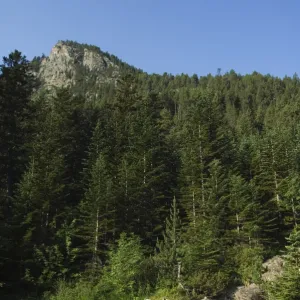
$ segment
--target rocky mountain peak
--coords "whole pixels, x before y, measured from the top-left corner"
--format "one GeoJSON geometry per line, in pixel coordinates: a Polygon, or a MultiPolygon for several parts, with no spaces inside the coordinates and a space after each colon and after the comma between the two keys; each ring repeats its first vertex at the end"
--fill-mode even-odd
{"type": "Polygon", "coordinates": [[[80,44],[76,42],[68,41],[59,41],[52,49],[49,56],[42,59],[39,70],[38,75],[42,82],[47,86],[55,86],[57,87],[74,85],[80,76],[81,81],[83,76],[87,80],[92,76],[96,79],[96,83],[100,84],[115,81],[119,75],[119,66],[111,60],[109,55],[101,51],[98,47],[85,44],[80,44]]]}

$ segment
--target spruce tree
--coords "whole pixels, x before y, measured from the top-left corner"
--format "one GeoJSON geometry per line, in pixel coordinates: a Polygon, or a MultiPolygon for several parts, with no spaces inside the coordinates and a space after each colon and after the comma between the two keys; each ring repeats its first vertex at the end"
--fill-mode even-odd
{"type": "MultiPolygon", "coordinates": [[[[30,162],[27,170],[22,177],[15,199],[17,209],[16,213],[23,233],[22,244],[22,276],[25,281],[43,288],[50,286],[56,278],[69,276],[72,265],[76,255],[71,249],[73,225],[75,216],[74,211],[78,200],[73,196],[75,191],[80,194],[76,181],[77,174],[70,174],[73,163],[71,157],[75,160],[76,146],[76,128],[73,127],[75,105],[72,108],[71,95],[67,89],[56,90],[56,95],[46,97],[36,101],[43,101],[37,120],[35,135],[31,144],[30,162]]],[[[82,172],[79,166],[76,172],[82,172]]]]}
{"type": "Polygon", "coordinates": [[[109,257],[109,265],[105,268],[103,276],[99,286],[101,295],[101,299],[131,299],[138,296],[138,294],[142,287],[141,277],[144,258],[144,251],[141,245],[140,237],[133,235],[127,235],[123,232],[117,242],[117,247],[111,249],[109,257]]]}
{"type": "Polygon", "coordinates": [[[20,285],[20,272],[11,272],[12,269],[16,270],[20,270],[20,256],[19,245],[20,236],[18,220],[15,217],[15,205],[13,198],[16,193],[16,187],[21,177],[28,159],[28,153],[27,144],[31,138],[31,122],[34,118],[34,112],[31,103],[31,97],[35,83],[34,77],[30,75],[30,66],[28,60],[19,51],[15,50],[6,57],[3,57],[3,62],[0,66],[0,173],[1,175],[0,184],[0,251],[1,261],[0,282],[3,283],[4,291],[13,290],[20,285]]]}
{"type": "Polygon", "coordinates": [[[1,141],[0,156],[1,161],[0,166],[0,171],[2,175],[1,183],[1,190],[5,192],[8,197],[13,197],[15,185],[20,178],[26,160],[25,151],[25,145],[28,134],[30,115],[31,111],[30,98],[35,84],[34,79],[30,73],[30,67],[26,57],[20,52],[16,50],[7,57],[3,57],[3,62],[0,66],[0,108],[1,112],[0,121],[0,137],[1,141]]]}
{"type": "Polygon", "coordinates": [[[226,188],[227,184],[222,168],[218,160],[213,160],[209,167],[209,176],[206,183],[207,195],[207,201],[205,215],[199,215],[196,220],[195,224],[190,222],[185,234],[183,235],[182,258],[182,264],[183,277],[185,285],[194,290],[201,295],[215,295],[221,291],[226,285],[229,279],[229,274],[224,262],[224,233],[226,221],[225,214],[226,210],[224,205],[226,188]]]}
{"type": "Polygon", "coordinates": [[[105,257],[112,235],[114,223],[114,204],[112,180],[109,173],[105,156],[101,152],[90,170],[90,179],[83,199],[79,206],[79,218],[76,224],[76,236],[82,240],[82,244],[79,248],[80,256],[93,271],[97,271],[103,265],[105,257]]]}
{"type": "Polygon", "coordinates": [[[181,236],[181,225],[180,216],[177,204],[176,198],[174,196],[172,206],[170,210],[170,216],[166,219],[165,230],[163,234],[163,239],[157,243],[158,252],[155,258],[155,260],[158,266],[159,274],[159,279],[160,283],[164,286],[173,286],[181,281],[181,262],[180,258],[181,236]]]}

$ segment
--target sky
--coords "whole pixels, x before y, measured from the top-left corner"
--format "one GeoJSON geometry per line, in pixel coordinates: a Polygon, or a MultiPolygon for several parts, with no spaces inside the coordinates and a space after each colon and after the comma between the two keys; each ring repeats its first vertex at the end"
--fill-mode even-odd
{"type": "Polygon", "coordinates": [[[115,55],[124,61],[149,73],[196,74],[200,76],[210,73],[215,74],[219,67],[224,73],[233,69],[238,73],[245,74],[255,71],[281,77],[286,75],[291,76],[295,73],[300,74],[300,24],[299,19],[300,1],[294,0],[101,0],[0,0],[0,57],[5,56],[15,49],[20,50],[30,59],[43,53],[48,55],[58,40],[71,40],[98,46],[103,50],[115,55]]]}

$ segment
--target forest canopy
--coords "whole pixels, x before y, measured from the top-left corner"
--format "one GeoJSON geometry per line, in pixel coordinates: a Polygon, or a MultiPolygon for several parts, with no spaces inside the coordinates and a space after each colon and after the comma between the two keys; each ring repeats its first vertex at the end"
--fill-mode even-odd
{"type": "MultiPolygon", "coordinates": [[[[281,78],[255,73],[242,76],[233,71],[200,77],[196,75],[147,74],[127,65],[112,55],[104,54],[120,66],[120,75],[116,84],[93,85],[85,80],[80,80],[81,73],[72,87],[49,90],[39,83],[33,71],[38,72],[40,63],[44,56],[29,61],[18,50],[3,58],[0,70],[0,293],[1,299],[75,299],[141,299],[169,294],[171,299],[199,299],[223,295],[229,287],[251,283],[262,284],[262,262],[275,255],[284,253],[285,265],[283,276],[276,284],[264,286],[266,299],[299,299],[299,251],[300,235],[298,227],[300,215],[300,81],[297,75],[281,78]],[[96,101],[91,101],[91,95],[98,93],[96,101]]],[[[100,48],[91,48],[101,53],[100,48]]]]}

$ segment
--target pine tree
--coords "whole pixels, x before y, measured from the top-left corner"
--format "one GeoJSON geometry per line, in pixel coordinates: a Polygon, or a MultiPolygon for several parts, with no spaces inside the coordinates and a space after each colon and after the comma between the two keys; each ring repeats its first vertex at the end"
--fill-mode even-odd
{"type": "Polygon", "coordinates": [[[130,165],[131,165],[129,152],[132,152],[132,128],[136,102],[141,98],[137,92],[137,88],[135,80],[132,75],[127,75],[118,82],[118,89],[116,95],[112,117],[113,127],[113,133],[111,138],[114,146],[111,153],[111,160],[112,172],[114,179],[116,191],[116,202],[118,206],[116,209],[116,229],[120,234],[122,231],[129,232],[133,232],[127,228],[133,223],[129,222],[134,219],[132,215],[132,211],[133,207],[130,202],[130,176],[132,176],[130,165]]]}
{"type": "Polygon", "coordinates": [[[101,153],[99,153],[98,157],[90,171],[90,177],[85,196],[79,206],[79,219],[77,222],[76,236],[84,242],[80,247],[80,255],[89,266],[95,271],[104,264],[105,253],[108,249],[109,242],[112,237],[114,222],[114,204],[112,180],[109,173],[105,156],[101,153]]]}
{"type": "Polygon", "coordinates": [[[174,175],[170,173],[170,166],[172,171],[172,165],[171,156],[166,145],[166,135],[160,127],[160,115],[161,107],[160,102],[157,96],[153,94],[146,97],[140,97],[138,91],[134,91],[134,83],[130,85],[132,89],[128,92],[128,88],[129,80],[117,96],[129,97],[124,102],[131,103],[130,107],[124,108],[124,104],[120,105],[123,110],[126,125],[115,140],[121,137],[123,146],[119,147],[117,142],[117,149],[114,153],[118,158],[113,164],[118,166],[115,182],[118,182],[119,189],[118,190],[117,227],[126,232],[133,232],[140,235],[145,242],[155,243],[156,237],[161,234],[162,228],[160,220],[165,218],[171,201],[172,189],[174,185],[174,175]]]}
{"type": "Polygon", "coordinates": [[[0,155],[1,163],[0,163],[2,178],[1,190],[6,192],[7,197],[12,197],[14,193],[14,187],[20,178],[24,164],[26,160],[25,151],[25,145],[28,134],[30,115],[31,111],[30,100],[34,85],[34,80],[30,72],[30,67],[28,62],[21,52],[16,50],[7,57],[3,57],[3,64],[0,65],[0,108],[1,112],[0,121],[0,136],[1,142],[0,155]]]}
{"type": "Polygon", "coordinates": [[[299,214],[300,206],[299,191],[300,187],[299,182],[299,174],[296,172],[292,172],[289,176],[285,178],[281,184],[280,189],[280,190],[282,194],[282,201],[281,206],[285,213],[285,224],[292,226],[297,226],[299,222],[299,214]]]}
{"type": "Polygon", "coordinates": [[[181,241],[181,223],[176,198],[174,197],[172,206],[170,210],[170,214],[166,221],[165,230],[163,234],[163,240],[157,242],[158,253],[155,258],[158,267],[161,285],[173,286],[177,283],[180,283],[181,269],[180,253],[181,241]]]}
{"type": "Polygon", "coordinates": [[[209,176],[206,183],[207,197],[205,215],[199,215],[196,220],[195,225],[191,221],[183,237],[182,256],[182,267],[184,284],[201,295],[215,295],[223,289],[228,282],[229,276],[227,268],[223,265],[224,259],[224,231],[226,227],[225,216],[226,209],[224,203],[227,183],[221,166],[219,160],[213,160],[209,167],[209,176]]]}
{"type": "Polygon", "coordinates": [[[174,164],[175,157],[167,147],[166,134],[161,127],[161,104],[159,99],[156,94],[151,94],[139,103],[137,103],[137,109],[135,122],[133,130],[133,139],[132,150],[128,154],[128,158],[132,159],[131,167],[134,175],[132,183],[136,186],[132,190],[132,204],[134,207],[134,213],[138,221],[137,225],[139,230],[138,234],[154,244],[156,237],[161,234],[161,220],[166,218],[167,212],[171,204],[171,199],[174,186],[174,174],[170,173],[175,168],[171,165],[174,164]]]}
{"type": "Polygon", "coordinates": [[[188,216],[195,226],[196,219],[199,215],[205,215],[207,203],[207,193],[206,186],[208,165],[212,158],[212,144],[210,139],[209,126],[207,119],[206,113],[209,108],[209,103],[207,99],[203,98],[196,107],[192,107],[187,113],[185,122],[182,122],[182,132],[179,133],[184,141],[183,146],[180,152],[181,153],[182,169],[181,167],[182,188],[183,200],[185,209],[188,216]]]}
{"type": "MultiPolygon", "coordinates": [[[[228,206],[229,210],[228,214],[228,222],[230,227],[232,231],[233,236],[232,237],[236,244],[249,244],[249,246],[257,246],[261,241],[261,228],[263,221],[262,216],[259,205],[257,201],[255,196],[252,191],[253,187],[244,180],[241,176],[235,175],[231,175],[229,181],[229,185],[228,206]]],[[[230,229],[228,227],[228,234],[230,229]]]]}
{"type": "MultiPolygon", "coordinates": [[[[51,257],[42,259],[41,255],[47,255],[47,251],[57,242],[55,237],[57,232],[66,219],[63,213],[66,208],[65,197],[65,178],[64,157],[57,142],[58,134],[57,121],[50,114],[43,126],[43,129],[35,140],[33,153],[32,153],[29,167],[20,184],[18,195],[16,197],[18,208],[18,212],[21,219],[22,229],[24,233],[23,242],[23,252],[25,279],[29,281],[41,283],[42,277],[47,267],[44,262],[51,257]]],[[[53,266],[50,262],[46,265],[53,266]]],[[[47,277],[48,280],[54,279],[47,277]]],[[[56,271],[61,272],[58,268],[56,271]]],[[[57,276],[57,274],[52,275],[57,276]]]]}
{"type": "MultiPolygon", "coordinates": [[[[75,158],[76,151],[73,147],[76,143],[75,129],[73,125],[75,104],[72,111],[71,95],[66,89],[56,90],[56,95],[37,100],[43,102],[37,122],[35,135],[31,144],[30,163],[20,183],[15,202],[17,207],[16,213],[23,233],[22,244],[22,275],[24,280],[42,288],[52,285],[55,278],[66,277],[70,274],[71,266],[76,255],[71,250],[72,225],[74,221],[74,212],[77,201],[73,196],[74,191],[78,191],[75,174],[70,174],[73,167],[71,157],[75,158]]],[[[80,167],[77,172],[81,172],[80,167]]]]}
{"type": "Polygon", "coordinates": [[[16,50],[3,58],[3,62],[0,66],[0,176],[0,250],[1,262],[0,281],[4,286],[4,291],[13,290],[20,285],[20,272],[11,272],[12,269],[16,270],[20,270],[20,252],[15,250],[19,248],[20,233],[18,229],[18,221],[15,220],[15,206],[13,198],[16,192],[16,186],[21,177],[28,158],[27,144],[31,138],[31,121],[34,117],[34,112],[30,101],[35,84],[35,80],[30,74],[30,67],[26,57],[20,52],[16,50]]]}
{"type": "Polygon", "coordinates": [[[144,251],[141,245],[140,237],[133,235],[127,235],[123,232],[117,242],[117,247],[111,250],[109,260],[109,264],[106,268],[99,287],[102,289],[102,295],[103,299],[131,299],[137,296],[142,283],[140,280],[144,257],[144,251]]]}
{"type": "Polygon", "coordinates": [[[265,224],[264,231],[266,241],[273,244],[273,246],[279,242],[282,242],[283,237],[284,227],[282,205],[282,201],[280,193],[280,185],[287,172],[286,168],[285,153],[283,145],[280,141],[280,137],[279,133],[275,133],[269,132],[260,142],[257,146],[256,153],[254,160],[256,170],[255,171],[256,175],[253,180],[254,180],[261,206],[264,213],[265,224]]]}

